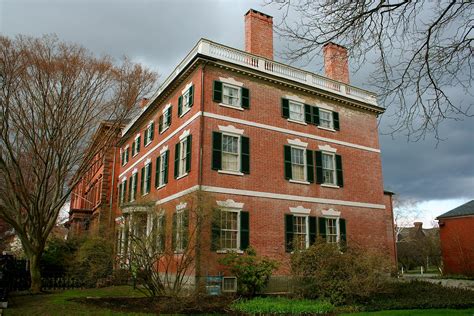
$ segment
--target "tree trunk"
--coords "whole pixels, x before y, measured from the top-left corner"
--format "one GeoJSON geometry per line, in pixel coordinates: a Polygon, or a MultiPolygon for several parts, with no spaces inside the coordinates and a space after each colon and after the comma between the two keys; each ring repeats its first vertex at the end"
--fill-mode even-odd
{"type": "Polygon", "coordinates": [[[30,289],[32,293],[40,293],[41,291],[42,284],[41,283],[40,260],[40,256],[36,254],[34,254],[30,256],[30,269],[31,285],[30,289]]]}

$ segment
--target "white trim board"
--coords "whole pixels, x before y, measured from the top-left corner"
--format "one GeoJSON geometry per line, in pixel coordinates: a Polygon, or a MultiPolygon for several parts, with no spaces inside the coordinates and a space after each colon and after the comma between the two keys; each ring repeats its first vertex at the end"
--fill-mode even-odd
{"type": "Polygon", "coordinates": [[[326,142],[364,150],[372,152],[380,153],[380,149],[365,146],[342,141],[327,138],[301,132],[291,130],[269,125],[248,121],[240,119],[217,114],[208,112],[203,112],[203,116],[222,120],[237,123],[259,128],[265,129],[298,136],[326,142]]]}
{"type": "Polygon", "coordinates": [[[207,186],[203,186],[200,188],[204,191],[218,193],[230,194],[239,195],[259,197],[277,199],[295,201],[307,202],[325,204],[348,206],[370,208],[381,209],[385,209],[385,205],[379,204],[368,203],[339,200],[328,199],[311,197],[291,195],[266,192],[253,191],[236,189],[219,187],[207,186]]]}
{"type": "Polygon", "coordinates": [[[119,178],[126,174],[128,172],[135,166],[140,163],[143,159],[145,159],[156,150],[170,139],[175,135],[185,128],[190,124],[197,118],[202,115],[202,111],[199,111],[184,123],[166,137],[160,142],[153,147],[147,152],[139,159],[132,164],[124,171],[119,175],[119,178]]]}
{"type": "MultiPolygon", "coordinates": [[[[201,190],[208,192],[239,195],[246,196],[261,197],[265,198],[285,200],[305,202],[336,205],[378,209],[385,209],[385,205],[360,202],[356,202],[340,200],[336,200],[302,196],[290,195],[267,192],[251,191],[220,187],[206,186],[201,186],[201,190]]],[[[156,201],[155,205],[159,205],[165,203],[193,192],[199,190],[199,184],[164,198],[156,201]]]]}

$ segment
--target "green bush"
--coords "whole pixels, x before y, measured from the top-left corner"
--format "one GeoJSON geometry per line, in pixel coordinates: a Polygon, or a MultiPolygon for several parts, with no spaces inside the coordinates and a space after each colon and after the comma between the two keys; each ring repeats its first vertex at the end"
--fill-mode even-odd
{"type": "Polygon", "coordinates": [[[379,253],[359,250],[354,248],[349,248],[342,252],[337,244],[329,244],[322,240],[319,240],[308,249],[294,252],[291,258],[291,264],[292,272],[296,282],[296,292],[306,298],[324,298],[329,300],[336,305],[351,304],[365,300],[373,294],[384,290],[390,271],[390,266],[385,256],[379,253]]]}
{"type": "Polygon", "coordinates": [[[373,294],[368,301],[364,304],[367,311],[403,309],[424,309],[447,308],[457,309],[474,307],[474,291],[466,289],[450,287],[445,287],[441,285],[422,281],[417,281],[405,282],[395,281],[388,284],[384,292],[373,294]]]}
{"type": "Polygon", "coordinates": [[[273,298],[268,297],[266,298],[262,298],[258,297],[251,300],[240,300],[235,302],[231,305],[231,309],[237,312],[252,314],[289,314],[293,315],[302,314],[326,314],[334,311],[334,307],[330,302],[319,300],[300,300],[277,297],[273,298]]]}
{"type": "Polygon", "coordinates": [[[238,289],[238,293],[245,296],[252,296],[265,288],[273,271],[277,268],[277,262],[268,258],[258,256],[253,248],[249,247],[244,254],[240,254],[232,252],[219,260],[219,263],[229,268],[230,272],[237,277],[238,289]]]}
{"type": "Polygon", "coordinates": [[[75,255],[75,259],[70,270],[70,275],[83,281],[87,286],[94,287],[98,279],[107,277],[112,273],[113,265],[113,247],[110,242],[103,238],[97,237],[93,237],[85,240],[80,246],[75,255]]]}
{"type": "Polygon", "coordinates": [[[76,252],[81,242],[81,240],[74,238],[65,239],[56,237],[51,237],[53,238],[48,239],[44,252],[41,258],[41,272],[43,277],[55,277],[59,276],[64,275],[72,264],[76,252]]]}

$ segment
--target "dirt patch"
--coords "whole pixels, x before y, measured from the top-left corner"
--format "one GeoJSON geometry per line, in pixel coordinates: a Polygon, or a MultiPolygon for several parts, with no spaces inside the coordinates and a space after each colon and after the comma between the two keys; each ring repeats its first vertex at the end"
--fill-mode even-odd
{"type": "Polygon", "coordinates": [[[225,314],[230,312],[229,306],[233,300],[233,297],[221,296],[219,297],[200,297],[184,298],[158,297],[152,298],[146,297],[134,298],[130,297],[102,298],[91,297],[83,298],[74,298],[69,300],[76,302],[97,307],[123,312],[137,312],[163,314],[203,314],[214,313],[225,314]]]}

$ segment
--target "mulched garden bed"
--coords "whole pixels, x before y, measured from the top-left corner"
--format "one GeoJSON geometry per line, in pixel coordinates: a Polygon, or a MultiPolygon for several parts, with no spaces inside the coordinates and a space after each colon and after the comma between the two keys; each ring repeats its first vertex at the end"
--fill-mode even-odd
{"type": "Polygon", "coordinates": [[[204,314],[215,313],[224,314],[231,313],[229,306],[235,298],[229,296],[209,297],[174,298],[161,296],[153,298],[145,297],[136,298],[118,297],[100,298],[96,297],[78,298],[69,299],[72,301],[80,303],[122,312],[137,312],[163,314],[204,314]]]}

